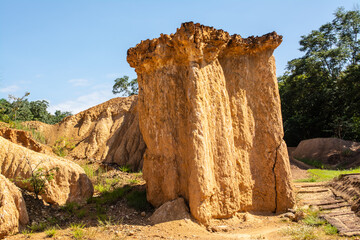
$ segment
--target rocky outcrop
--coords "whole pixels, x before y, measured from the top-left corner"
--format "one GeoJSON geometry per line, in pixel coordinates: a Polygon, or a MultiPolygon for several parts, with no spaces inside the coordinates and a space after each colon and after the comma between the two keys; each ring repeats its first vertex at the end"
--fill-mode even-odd
{"type": "Polygon", "coordinates": [[[40,143],[35,140],[30,133],[30,132],[22,130],[14,129],[6,127],[0,127],[0,136],[12,142],[34,151],[47,154],[53,154],[52,149],[48,146],[40,143]]]}
{"type": "Polygon", "coordinates": [[[339,166],[348,168],[360,166],[360,143],[356,142],[348,141],[336,138],[315,138],[301,141],[292,154],[294,158],[299,159],[309,159],[318,161],[323,163],[329,166],[334,166],[335,168],[339,166]]]}
{"type": "Polygon", "coordinates": [[[156,39],[143,41],[135,47],[128,50],[127,60],[137,73],[139,86],[138,108],[140,129],[147,147],[144,157],[143,175],[147,183],[147,198],[155,207],[182,196],[189,204],[192,215],[201,222],[206,224],[212,218],[227,218],[239,211],[283,211],[294,205],[294,199],[292,191],[289,161],[285,143],[282,139],[283,133],[279,96],[275,71],[275,62],[272,52],[283,41],[280,35],[272,33],[259,37],[242,38],[238,35],[231,36],[225,31],[191,23],[183,23],[174,35],[162,35],[156,39]]]}
{"type": "Polygon", "coordinates": [[[166,222],[183,219],[190,219],[191,217],[189,213],[189,210],[183,198],[179,198],[172,201],[167,202],[162,205],[157,209],[156,210],[149,219],[153,224],[157,224],[159,223],[166,222]]]}
{"type": "Polygon", "coordinates": [[[72,161],[60,158],[39,153],[33,151],[13,143],[1,137],[0,138],[0,173],[10,179],[14,179],[17,186],[32,191],[31,185],[20,180],[27,179],[31,176],[31,171],[40,168],[44,171],[47,171],[51,169],[58,168],[54,175],[54,179],[47,183],[44,193],[40,195],[46,202],[61,205],[71,202],[83,202],[93,195],[93,187],[91,182],[81,167],[72,161]]]}
{"type": "Polygon", "coordinates": [[[28,122],[27,125],[36,129],[42,132],[47,136],[50,145],[56,145],[59,139],[64,139],[76,147],[71,149],[69,155],[76,159],[92,159],[100,162],[113,163],[121,165],[127,165],[135,171],[142,169],[142,158],[145,151],[146,147],[139,129],[138,120],[138,115],[136,110],[137,96],[132,96],[125,98],[115,98],[72,116],[66,118],[60,123],[53,125],[39,124],[35,122],[28,122]]]}
{"type": "Polygon", "coordinates": [[[25,202],[19,189],[12,183],[2,175],[0,173],[0,238],[13,233],[18,232],[28,223],[29,219],[26,208],[25,202]]]}

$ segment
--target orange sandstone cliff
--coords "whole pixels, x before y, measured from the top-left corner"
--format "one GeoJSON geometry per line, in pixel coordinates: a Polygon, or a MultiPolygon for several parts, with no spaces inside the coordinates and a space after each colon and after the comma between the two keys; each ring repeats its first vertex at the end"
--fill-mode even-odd
{"type": "Polygon", "coordinates": [[[128,50],[128,63],[137,70],[139,89],[138,107],[140,131],[147,146],[144,157],[143,172],[147,185],[147,198],[155,206],[159,206],[168,201],[182,197],[188,202],[192,215],[202,223],[207,224],[211,218],[227,218],[240,211],[255,211],[276,212],[283,211],[293,206],[294,196],[292,191],[289,161],[285,142],[283,140],[283,131],[275,63],[272,53],[283,39],[274,32],[260,37],[241,38],[238,34],[231,36],[225,31],[190,22],[182,24],[175,34],[163,35],[156,39],[143,41],[135,47],[128,50]]]}

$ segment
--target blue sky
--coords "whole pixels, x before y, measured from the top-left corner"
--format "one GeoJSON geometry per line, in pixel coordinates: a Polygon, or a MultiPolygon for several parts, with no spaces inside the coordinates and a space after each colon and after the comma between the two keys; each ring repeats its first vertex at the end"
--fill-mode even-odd
{"type": "Polygon", "coordinates": [[[111,92],[114,79],[126,75],[135,78],[136,74],[126,61],[127,49],[134,46],[142,40],[156,38],[162,33],[169,34],[175,32],[182,22],[193,21],[227,31],[231,34],[237,33],[243,37],[261,35],[274,31],[284,36],[283,42],[275,51],[278,76],[283,73],[288,61],[302,55],[298,50],[300,37],[332,20],[334,11],[342,5],[347,10],[353,10],[360,2],[353,0],[278,0],[198,1],[162,1],[158,0],[146,1],[134,0],[130,1],[110,0],[0,0],[0,98],[7,98],[9,93],[21,97],[27,90],[31,93],[29,100],[46,100],[50,102],[50,111],[57,110],[78,112],[117,96],[111,92]]]}

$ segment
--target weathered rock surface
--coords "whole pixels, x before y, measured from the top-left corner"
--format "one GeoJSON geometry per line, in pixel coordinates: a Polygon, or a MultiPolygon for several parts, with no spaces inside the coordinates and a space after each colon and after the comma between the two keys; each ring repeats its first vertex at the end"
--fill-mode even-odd
{"type": "Polygon", "coordinates": [[[335,166],[340,165],[343,167],[353,167],[360,166],[360,143],[334,138],[315,138],[301,141],[292,154],[294,158],[299,159],[310,159],[317,160],[321,162],[326,164],[335,166]]]}
{"type": "Polygon", "coordinates": [[[187,206],[183,198],[179,198],[172,201],[167,202],[160,206],[153,214],[149,219],[154,224],[171,221],[183,219],[189,219],[191,218],[188,207],[187,206]]]}
{"type": "Polygon", "coordinates": [[[182,196],[188,201],[192,215],[202,223],[206,223],[212,218],[227,218],[239,211],[283,211],[294,205],[294,197],[292,191],[289,161],[285,142],[282,140],[283,131],[273,51],[282,42],[282,37],[275,33],[244,39],[237,35],[230,36],[227,32],[189,22],[182,25],[175,34],[163,35],[156,39],[143,41],[135,47],[128,50],[127,60],[137,73],[139,86],[138,106],[140,129],[147,147],[144,157],[143,175],[147,183],[147,198],[155,207],[182,196]]]}
{"type": "Polygon", "coordinates": [[[24,200],[20,191],[16,186],[2,175],[0,173],[0,238],[15,232],[19,232],[23,226],[24,227],[27,224],[29,220],[24,200]]]}
{"type": "Polygon", "coordinates": [[[7,127],[0,127],[0,136],[12,142],[20,145],[24,147],[32,150],[38,152],[48,154],[53,154],[52,150],[49,146],[42,144],[38,142],[33,138],[29,132],[21,130],[9,128],[7,127]]]}
{"type": "Polygon", "coordinates": [[[81,167],[72,161],[39,153],[33,151],[13,143],[1,137],[0,138],[0,173],[10,179],[14,179],[18,187],[27,189],[31,191],[31,187],[18,179],[28,179],[31,175],[31,169],[37,169],[41,168],[45,171],[55,168],[60,168],[56,173],[55,171],[54,179],[48,183],[43,194],[41,194],[42,198],[47,202],[62,205],[69,202],[82,202],[93,195],[93,187],[91,182],[81,167]]]}
{"type": "Polygon", "coordinates": [[[72,116],[66,118],[60,123],[53,125],[40,124],[35,122],[28,122],[27,125],[33,127],[42,132],[47,136],[50,145],[54,145],[59,139],[64,138],[75,145],[75,148],[71,150],[69,155],[76,159],[93,159],[101,162],[114,163],[121,165],[127,165],[134,170],[138,170],[142,169],[143,156],[146,146],[141,135],[138,122],[138,114],[136,109],[137,101],[137,95],[125,98],[115,98],[72,116]]]}

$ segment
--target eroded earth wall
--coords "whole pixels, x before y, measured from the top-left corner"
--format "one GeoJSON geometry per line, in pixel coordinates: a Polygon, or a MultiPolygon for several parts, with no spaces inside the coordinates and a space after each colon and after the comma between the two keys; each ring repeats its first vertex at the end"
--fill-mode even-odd
{"type": "Polygon", "coordinates": [[[115,163],[122,166],[128,165],[132,170],[137,171],[142,169],[142,157],[146,147],[139,129],[138,122],[138,113],[136,109],[137,101],[137,95],[127,97],[121,97],[115,98],[74,115],[66,118],[58,124],[53,125],[49,125],[37,122],[28,122],[26,123],[29,128],[34,128],[43,133],[46,137],[50,145],[56,145],[60,140],[65,140],[75,147],[71,150],[69,154],[74,159],[89,159],[101,162],[111,163],[115,163]]]}
{"type": "Polygon", "coordinates": [[[139,91],[138,108],[140,129],[147,147],[144,157],[143,175],[147,183],[147,198],[155,207],[181,196],[188,201],[192,215],[201,222],[206,224],[211,218],[227,218],[239,211],[283,211],[293,206],[294,202],[290,180],[290,167],[285,143],[282,139],[283,135],[279,96],[278,92],[273,51],[281,42],[282,37],[273,32],[262,37],[244,39],[237,35],[230,36],[227,32],[191,22],[182,24],[175,34],[163,35],[156,39],[143,41],[135,47],[128,50],[128,61],[138,74],[139,91]]]}

